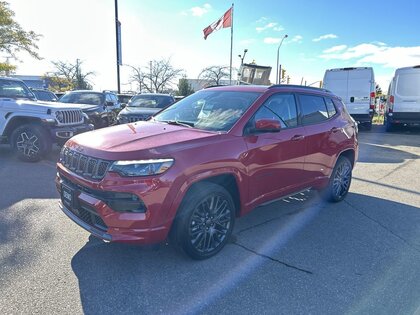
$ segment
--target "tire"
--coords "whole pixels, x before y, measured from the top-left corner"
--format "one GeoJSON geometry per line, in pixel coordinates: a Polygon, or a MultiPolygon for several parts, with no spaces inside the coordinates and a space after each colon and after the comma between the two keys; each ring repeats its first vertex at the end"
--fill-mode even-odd
{"type": "Polygon", "coordinates": [[[385,121],[385,128],[386,132],[391,132],[395,130],[395,124],[391,123],[387,118],[385,121]]]}
{"type": "Polygon", "coordinates": [[[51,151],[51,140],[48,134],[41,126],[33,124],[26,124],[16,128],[11,135],[11,144],[13,149],[20,160],[27,162],[36,162],[40,160],[51,151]]]}
{"type": "Polygon", "coordinates": [[[350,161],[347,157],[340,156],[337,161],[335,166],[331,174],[327,187],[321,192],[321,196],[328,202],[339,202],[343,200],[346,196],[349,190],[351,182],[352,176],[352,165],[350,161]]]}
{"type": "Polygon", "coordinates": [[[235,217],[235,207],[231,196],[227,190],[220,186],[212,183],[200,183],[188,192],[181,205],[174,223],[171,237],[175,244],[180,249],[190,257],[197,260],[201,260],[209,258],[217,254],[226,244],[229,240],[233,230],[235,217]]]}

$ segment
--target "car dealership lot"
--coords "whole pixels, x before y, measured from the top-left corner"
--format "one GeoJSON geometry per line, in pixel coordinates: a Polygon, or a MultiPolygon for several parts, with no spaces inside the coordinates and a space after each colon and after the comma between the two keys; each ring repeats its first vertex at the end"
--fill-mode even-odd
{"type": "Polygon", "coordinates": [[[361,143],[359,161],[354,171],[352,186],[346,200],[338,204],[324,204],[313,191],[264,206],[237,220],[231,243],[216,256],[205,261],[193,261],[179,254],[169,245],[164,244],[155,248],[144,248],[118,244],[106,244],[92,237],[66,217],[58,208],[58,196],[54,184],[56,151],[45,161],[34,164],[23,163],[12,157],[8,147],[0,145],[0,313],[6,313],[140,313],[144,314],[167,313],[268,313],[300,314],[304,313],[325,314],[351,313],[410,314],[420,310],[420,130],[415,128],[386,134],[383,126],[374,126],[372,132],[361,132],[359,139],[361,143]]]}

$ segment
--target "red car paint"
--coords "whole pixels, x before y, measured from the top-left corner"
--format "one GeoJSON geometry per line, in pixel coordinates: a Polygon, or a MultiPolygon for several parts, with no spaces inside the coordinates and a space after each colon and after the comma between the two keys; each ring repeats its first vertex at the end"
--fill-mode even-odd
{"type": "Polygon", "coordinates": [[[77,211],[72,211],[62,206],[65,213],[73,220],[96,236],[111,241],[145,244],[158,243],[166,239],[178,210],[184,197],[191,186],[200,181],[210,180],[216,176],[229,174],[234,178],[238,194],[237,216],[242,216],[261,204],[309,188],[320,189],[326,185],[338,156],[344,152],[350,153],[354,164],[358,156],[357,127],[337,97],[323,90],[292,86],[273,87],[237,86],[209,88],[208,91],[244,91],[257,92],[261,94],[245,112],[228,132],[220,132],[201,130],[151,121],[115,126],[79,135],[66,142],[65,148],[86,156],[109,161],[128,160],[174,159],[174,165],[162,174],[140,177],[124,177],[109,170],[101,180],[88,179],[64,166],[62,162],[57,163],[58,171],[56,181],[57,189],[61,193],[63,183],[70,183],[74,189],[74,197],[79,205],[85,205],[99,216],[106,225],[106,229],[99,229],[81,220],[77,211]],[[336,115],[320,123],[283,129],[277,132],[243,135],[246,125],[260,107],[269,97],[279,93],[292,93],[298,99],[297,95],[306,94],[327,97],[333,100],[337,111],[336,115]],[[144,204],[147,210],[143,213],[117,212],[90,191],[99,192],[114,192],[129,193],[138,197],[144,204]]]}

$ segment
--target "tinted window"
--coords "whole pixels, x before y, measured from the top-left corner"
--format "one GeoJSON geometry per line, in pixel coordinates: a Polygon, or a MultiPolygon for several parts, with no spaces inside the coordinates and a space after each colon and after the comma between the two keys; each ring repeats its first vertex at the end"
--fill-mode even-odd
{"type": "Polygon", "coordinates": [[[281,126],[283,128],[293,127],[297,126],[297,113],[295,99],[292,94],[276,94],[268,99],[257,112],[255,116],[255,120],[262,119],[271,119],[280,120],[281,126]]]}
{"type": "Polygon", "coordinates": [[[95,105],[102,105],[104,102],[104,97],[102,93],[80,92],[71,92],[67,94],[66,94],[60,98],[60,102],[69,103],[75,103],[95,105]]]}
{"type": "Polygon", "coordinates": [[[326,98],[325,101],[326,104],[329,117],[331,117],[335,115],[336,114],[336,110],[334,104],[332,100],[328,98],[326,98]]]}
{"type": "Polygon", "coordinates": [[[35,90],[33,91],[36,96],[38,100],[47,101],[53,101],[57,100],[56,96],[53,93],[46,91],[35,90]]]}
{"type": "Polygon", "coordinates": [[[164,108],[169,105],[173,103],[174,103],[174,101],[173,97],[169,96],[159,95],[139,95],[132,97],[128,105],[130,107],[136,107],[157,108],[164,108]]]}
{"type": "Polygon", "coordinates": [[[316,96],[312,95],[300,95],[299,98],[302,110],[302,120],[303,124],[311,124],[321,122],[328,119],[328,114],[326,106],[323,97],[316,96]]]}
{"type": "Polygon", "coordinates": [[[34,98],[34,94],[27,88],[23,82],[16,81],[12,80],[0,80],[0,97],[13,97],[20,98],[18,97],[25,98],[34,98]]]}

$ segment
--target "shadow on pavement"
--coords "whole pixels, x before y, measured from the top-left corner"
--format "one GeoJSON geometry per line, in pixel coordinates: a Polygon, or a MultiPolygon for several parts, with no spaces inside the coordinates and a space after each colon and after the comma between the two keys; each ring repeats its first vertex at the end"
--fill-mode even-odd
{"type": "MultiPolygon", "coordinates": [[[[107,244],[90,236],[86,244],[72,259],[72,268],[78,280],[82,306],[85,314],[112,313],[171,314],[186,313],[239,313],[245,310],[249,313],[271,313],[281,309],[286,313],[342,313],[352,310],[355,304],[370,303],[362,298],[376,293],[371,290],[372,283],[394,268],[398,271],[407,261],[396,263],[403,251],[417,250],[413,238],[419,239],[419,231],[415,221],[420,219],[420,209],[408,205],[363,195],[350,193],[346,201],[338,204],[326,204],[311,196],[292,200],[290,204],[282,201],[257,209],[239,220],[234,232],[235,238],[241,245],[230,244],[216,256],[204,261],[194,261],[181,255],[170,246],[164,245],[154,250],[119,244],[107,244]],[[376,237],[389,238],[398,243],[402,238],[406,244],[386,250],[386,261],[377,253],[384,250],[376,237]],[[369,276],[358,278],[356,287],[352,281],[335,281],[354,277],[363,269],[369,276]],[[291,261],[304,266],[310,272],[290,267],[291,261]],[[399,217],[404,213],[404,232],[394,217],[399,217]],[[342,302],[331,305],[318,302],[335,298],[342,302]],[[297,228],[291,235],[283,235],[291,224],[297,228]],[[315,207],[319,209],[306,219],[306,211],[315,207]],[[306,222],[301,225],[295,223],[299,216],[306,222]],[[349,299],[348,296],[355,296],[357,300],[349,299]],[[403,248],[408,244],[412,249],[403,248]],[[369,250],[369,246],[373,246],[375,250],[369,250]],[[349,224],[349,218],[354,221],[349,224]]],[[[420,287],[418,292],[411,292],[400,303],[392,302],[394,310],[403,313],[409,310],[420,292],[420,287]]],[[[404,279],[393,273],[388,281],[418,281],[420,276],[404,279]]],[[[395,286],[391,283],[387,283],[382,294],[386,295],[388,289],[395,286]]],[[[391,304],[384,298],[383,305],[391,304]]]]}
{"type": "Polygon", "coordinates": [[[359,155],[358,162],[369,163],[402,163],[407,160],[411,160],[420,158],[420,156],[416,154],[399,149],[361,142],[360,141],[359,155]]]}

